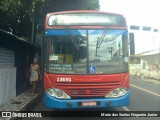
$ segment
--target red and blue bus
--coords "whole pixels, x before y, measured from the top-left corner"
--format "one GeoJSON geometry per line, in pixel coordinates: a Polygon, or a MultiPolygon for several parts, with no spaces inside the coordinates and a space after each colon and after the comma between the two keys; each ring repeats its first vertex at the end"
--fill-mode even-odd
{"type": "Polygon", "coordinates": [[[43,43],[44,63],[44,87],[45,91],[44,96],[44,103],[47,107],[57,109],[85,108],[101,108],[110,107],[125,106],[129,105],[130,90],[129,87],[129,76],[128,53],[128,32],[125,17],[119,14],[108,13],[104,12],[96,11],[80,10],[82,11],[69,11],[50,13],[46,14],[45,27],[45,33],[43,43]]]}

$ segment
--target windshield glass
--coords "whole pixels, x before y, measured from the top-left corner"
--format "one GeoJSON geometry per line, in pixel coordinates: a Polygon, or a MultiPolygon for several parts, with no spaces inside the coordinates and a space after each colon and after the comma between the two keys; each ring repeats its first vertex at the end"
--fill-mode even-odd
{"type": "Polygon", "coordinates": [[[117,73],[124,72],[128,71],[128,50],[127,32],[126,30],[122,30],[100,29],[71,29],[67,28],[64,30],[48,30],[46,33],[46,67],[46,71],[53,73],[79,74],[102,74],[117,73]]]}

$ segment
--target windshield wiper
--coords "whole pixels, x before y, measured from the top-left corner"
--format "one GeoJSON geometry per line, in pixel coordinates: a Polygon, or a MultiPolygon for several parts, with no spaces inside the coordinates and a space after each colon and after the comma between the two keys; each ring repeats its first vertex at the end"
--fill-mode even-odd
{"type": "Polygon", "coordinates": [[[107,25],[103,31],[102,35],[101,35],[100,39],[98,38],[96,47],[99,48],[101,45],[105,37],[108,30],[108,29],[107,25]]]}
{"type": "Polygon", "coordinates": [[[65,26],[66,29],[72,41],[74,46],[76,49],[77,50],[79,50],[79,48],[74,37],[71,32],[68,26],[65,26]]]}
{"type": "Polygon", "coordinates": [[[108,30],[108,26],[106,26],[105,29],[104,29],[102,34],[100,38],[98,37],[96,45],[96,50],[95,56],[96,58],[100,56],[97,55],[98,50],[97,49],[100,48],[101,45],[105,37],[108,30]]]}

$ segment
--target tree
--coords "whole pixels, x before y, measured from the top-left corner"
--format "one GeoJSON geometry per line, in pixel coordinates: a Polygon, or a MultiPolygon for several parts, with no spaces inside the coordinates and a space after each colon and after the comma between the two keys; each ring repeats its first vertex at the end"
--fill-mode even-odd
{"type": "Polygon", "coordinates": [[[0,25],[0,29],[2,29],[20,37],[21,37],[25,38],[29,40],[31,38],[33,18],[33,14],[35,9],[35,4],[40,2],[42,3],[45,1],[43,0],[30,0],[32,1],[24,0],[1,0],[0,3],[0,18],[1,22],[0,25]]]}
{"type": "Polygon", "coordinates": [[[0,29],[2,29],[16,35],[20,37],[27,38],[25,39],[31,40],[31,35],[33,38],[32,34],[35,33],[35,26],[38,24],[43,24],[44,22],[46,13],[51,12],[61,11],[70,10],[85,10],[83,9],[90,10],[98,10],[99,8],[99,0],[0,0],[0,29]]]}
{"type": "Polygon", "coordinates": [[[46,12],[54,12],[68,10],[98,10],[99,8],[99,0],[46,0],[46,12]]]}

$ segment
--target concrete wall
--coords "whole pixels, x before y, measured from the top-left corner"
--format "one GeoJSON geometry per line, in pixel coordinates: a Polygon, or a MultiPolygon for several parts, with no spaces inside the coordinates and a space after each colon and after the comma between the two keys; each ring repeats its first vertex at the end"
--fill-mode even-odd
{"type": "Polygon", "coordinates": [[[140,64],[136,65],[132,64],[130,66],[130,74],[133,75],[141,76],[142,75],[145,77],[155,79],[160,80],[160,71],[155,69],[150,70],[152,69],[142,69],[140,64]]]}
{"type": "Polygon", "coordinates": [[[15,96],[16,98],[16,68],[14,67],[12,68],[0,68],[0,105],[4,103],[9,101],[9,100],[14,98],[15,96]]]}

